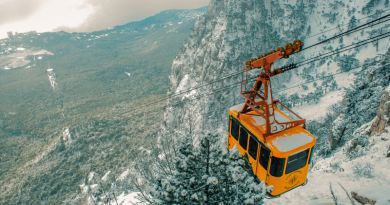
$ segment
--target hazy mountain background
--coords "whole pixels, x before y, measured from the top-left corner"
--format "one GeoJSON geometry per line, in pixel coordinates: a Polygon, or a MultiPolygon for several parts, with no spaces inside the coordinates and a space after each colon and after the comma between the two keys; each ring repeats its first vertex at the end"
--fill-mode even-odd
{"type": "Polygon", "coordinates": [[[90,172],[104,173],[111,169],[114,174],[120,173],[142,153],[142,146],[148,147],[154,144],[154,134],[162,119],[162,110],[146,115],[133,115],[139,110],[136,106],[165,96],[169,85],[170,67],[175,56],[190,33],[196,18],[205,12],[206,8],[191,10],[169,10],[137,22],[133,22],[106,30],[88,33],[74,33],[58,32],[38,33],[32,32],[13,35],[9,38],[0,40],[0,200],[0,204],[58,204],[67,200],[74,200],[80,191],[79,185],[90,172]]]}

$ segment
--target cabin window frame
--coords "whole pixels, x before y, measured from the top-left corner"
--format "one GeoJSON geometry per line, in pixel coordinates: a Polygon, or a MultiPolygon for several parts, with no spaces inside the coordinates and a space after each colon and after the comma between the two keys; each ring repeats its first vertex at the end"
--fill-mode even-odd
{"type": "Polygon", "coordinates": [[[304,150],[289,156],[288,157],[287,159],[285,173],[288,174],[298,170],[304,167],[308,164],[308,160],[310,153],[310,148],[304,150]],[[289,166],[290,164],[290,168],[289,166]]]}
{"type": "Polygon", "coordinates": [[[264,143],[257,139],[257,137],[250,132],[245,126],[241,124],[238,120],[231,116],[230,119],[230,134],[237,142],[237,146],[239,146],[243,149],[244,149],[246,153],[249,153],[249,145],[251,137],[258,143],[257,150],[256,158],[253,158],[253,156],[249,154],[256,162],[257,163],[267,172],[269,171],[269,167],[272,154],[271,150],[267,147],[264,143]],[[245,148],[241,146],[240,139],[241,131],[241,127],[246,131],[247,135],[247,139],[246,150],[245,148]],[[238,135],[237,140],[234,136],[232,132],[233,128],[233,120],[238,126],[238,135]],[[263,150],[265,150],[267,154],[267,158],[262,157],[263,150]]]}
{"type": "Polygon", "coordinates": [[[258,162],[263,169],[267,171],[268,171],[268,167],[271,155],[271,150],[266,147],[263,143],[259,142],[260,148],[258,152],[259,152],[259,158],[258,162]],[[264,162],[266,164],[263,164],[263,159],[262,154],[263,154],[263,150],[267,151],[268,153],[268,157],[266,158],[266,162],[264,162]]]}
{"type": "Polygon", "coordinates": [[[239,135],[240,135],[239,131],[240,129],[241,123],[239,123],[239,121],[231,117],[230,120],[230,134],[234,139],[238,141],[239,139],[239,135]],[[236,134],[238,135],[234,136],[233,129],[233,124],[236,124],[237,126],[237,132],[236,134]]]}
{"type": "Polygon", "coordinates": [[[282,158],[274,156],[271,156],[271,161],[270,165],[269,172],[273,177],[279,177],[283,176],[284,172],[285,172],[286,158],[282,158]],[[279,162],[276,164],[274,163],[279,162]]]}
{"type": "Polygon", "coordinates": [[[239,129],[239,135],[238,144],[242,147],[240,148],[244,149],[246,152],[248,148],[248,141],[249,141],[248,139],[249,133],[245,127],[240,124],[239,129]],[[245,141],[245,147],[241,144],[243,144],[243,141],[241,140],[243,136],[245,136],[246,140],[245,141]],[[242,133],[243,130],[246,134],[246,135],[243,135],[243,131],[242,133]]]}
{"type": "Polygon", "coordinates": [[[248,152],[249,156],[250,156],[255,160],[259,159],[257,157],[259,150],[259,143],[257,139],[253,134],[249,134],[248,152]],[[254,153],[252,153],[251,148],[251,142],[255,143],[257,145],[252,147],[254,148],[255,147],[256,147],[254,153]],[[253,154],[256,156],[251,155],[253,154]]]}

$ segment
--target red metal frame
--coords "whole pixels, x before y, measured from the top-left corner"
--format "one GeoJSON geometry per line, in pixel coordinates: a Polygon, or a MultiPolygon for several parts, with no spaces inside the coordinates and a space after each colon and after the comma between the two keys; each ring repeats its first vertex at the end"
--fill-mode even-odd
{"type": "Polygon", "coordinates": [[[241,93],[246,99],[244,104],[239,114],[245,114],[252,111],[266,120],[264,137],[266,137],[286,129],[304,124],[305,120],[277,100],[274,100],[272,96],[271,77],[284,72],[292,68],[291,66],[284,68],[282,68],[271,71],[271,67],[273,63],[283,58],[287,58],[292,54],[300,51],[303,45],[302,41],[296,40],[292,44],[288,44],[283,48],[279,48],[264,55],[258,57],[258,58],[249,60],[245,64],[241,86],[241,93]],[[275,108],[280,105],[297,119],[286,122],[278,122],[275,116],[275,108]],[[261,70],[253,86],[250,90],[247,89],[248,77],[248,71],[260,68],[261,70]]]}

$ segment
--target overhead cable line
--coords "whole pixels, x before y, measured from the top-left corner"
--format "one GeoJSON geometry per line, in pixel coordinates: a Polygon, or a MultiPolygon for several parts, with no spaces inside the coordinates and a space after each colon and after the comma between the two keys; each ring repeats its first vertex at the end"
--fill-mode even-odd
{"type": "Polygon", "coordinates": [[[333,55],[337,54],[354,49],[373,42],[378,41],[382,39],[386,38],[390,36],[390,30],[389,32],[383,33],[373,37],[367,38],[356,43],[351,44],[347,46],[337,49],[333,51],[330,51],[326,53],[304,60],[298,63],[295,64],[299,65],[305,65],[315,61],[320,60],[333,55]]]}
{"type": "Polygon", "coordinates": [[[386,15],[368,22],[353,28],[338,34],[332,37],[321,41],[311,45],[303,48],[302,51],[309,49],[316,46],[330,41],[343,36],[359,31],[368,27],[374,26],[385,22],[390,20],[390,18],[382,22],[380,21],[390,17],[390,13],[386,15]]]}
{"type": "MultiPolygon", "coordinates": [[[[390,17],[390,14],[389,14],[379,18],[363,24],[346,31],[324,40],[307,47],[306,47],[301,51],[330,41],[341,37],[345,35],[348,35],[366,28],[380,24],[390,20],[390,18],[383,22],[377,22],[388,17],[390,17]],[[373,25],[369,25],[373,23],[377,23],[373,25]]],[[[184,90],[178,92],[162,98],[154,102],[154,104],[165,101],[171,98],[173,98],[192,91],[200,88],[209,85],[222,81],[231,77],[237,76],[243,73],[243,71],[239,71],[239,72],[232,73],[222,77],[203,84],[192,87],[188,89],[184,90]]],[[[313,59],[312,57],[310,60],[313,59]]]]}
{"type": "MultiPolygon", "coordinates": [[[[296,63],[294,67],[293,68],[301,67],[304,65],[320,60],[342,53],[367,44],[383,39],[390,36],[390,32],[386,32],[388,33],[381,34],[376,36],[372,38],[368,38],[364,40],[358,42],[333,51],[328,52],[306,60],[296,63]]],[[[160,99],[144,105],[137,107],[138,108],[142,108],[157,104],[161,102],[163,102],[174,98],[172,97],[165,97],[167,98],[160,99]]],[[[185,94],[197,89],[199,89],[194,87],[194,88],[189,89],[182,92],[181,93],[181,94],[185,94]]],[[[207,84],[203,84],[203,86],[207,85],[207,84]]],[[[214,83],[210,83],[208,84],[213,84],[214,83]]],[[[292,65],[287,65],[290,66],[292,65]]]]}
{"type": "MultiPolygon", "coordinates": [[[[200,94],[193,98],[188,98],[184,100],[182,100],[173,104],[165,105],[161,107],[156,107],[158,108],[150,110],[146,112],[144,112],[140,111],[135,113],[128,117],[132,117],[141,114],[147,114],[152,113],[158,110],[165,109],[170,107],[174,107],[185,103],[201,99],[201,98],[219,93],[219,92],[228,91],[233,88],[238,87],[241,83],[242,82],[237,82],[229,85],[225,87],[219,88],[207,93],[200,94]]],[[[349,72],[358,68],[361,68],[365,65],[361,65],[353,68],[347,71],[342,71],[332,74],[324,76],[318,77],[313,80],[306,81],[284,89],[277,90],[273,93],[278,93],[292,89],[303,85],[321,80],[327,78],[349,72]]],[[[355,73],[356,74],[365,71],[371,66],[367,66],[367,68],[361,70],[355,73]]],[[[250,78],[249,82],[255,82],[256,77],[251,79],[250,78]]],[[[384,64],[386,65],[381,65],[384,66],[389,66],[390,64],[384,64]]],[[[379,61],[375,61],[375,63],[379,63],[379,61]]],[[[378,70],[378,67],[377,69],[374,70],[378,70]]]]}
{"type": "MultiPolygon", "coordinates": [[[[334,27],[328,29],[306,37],[306,39],[310,39],[311,38],[317,36],[321,34],[328,33],[328,32],[336,29],[340,27],[340,26],[344,26],[348,23],[344,23],[340,24],[338,26],[334,27]]],[[[356,20],[360,22],[360,21],[371,17],[374,16],[378,15],[377,12],[376,14],[372,14],[362,18],[356,19],[356,20]]],[[[382,14],[387,12],[390,11],[390,9],[387,9],[382,11],[382,14]]]]}

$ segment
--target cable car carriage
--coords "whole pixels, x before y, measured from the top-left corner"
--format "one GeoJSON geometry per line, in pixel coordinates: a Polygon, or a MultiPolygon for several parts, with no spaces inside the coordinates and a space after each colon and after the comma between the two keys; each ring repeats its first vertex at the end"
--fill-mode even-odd
{"type": "Polygon", "coordinates": [[[273,100],[270,78],[276,75],[292,69],[297,66],[291,65],[272,70],[271,72],[271,65],[276,61],[283,58],[287,58],[292,54],[300,51],[303,45],[301,41],[297,40],[292,44],[287,44],[285,48],[280,48],[258,58],[247,61],[244,70],[244,76],[241,88],[241,93],[245,98],[245,103],[233,106],[229,110],[229,123],[228,148],[231,149],[236,146],[241,155],[247,157],[252,167],[253,173],[263,182],[268,186],[273,187],[269,194],[274,197],[306,183],[311,156],[316,142],[316,138],[304,128],[305,120],[277,100],[273,100]],[[261,69],[259,74],[255,79],[254,86],[247,90],[248,76],[248,71],[253,69],[261,69]]]}

